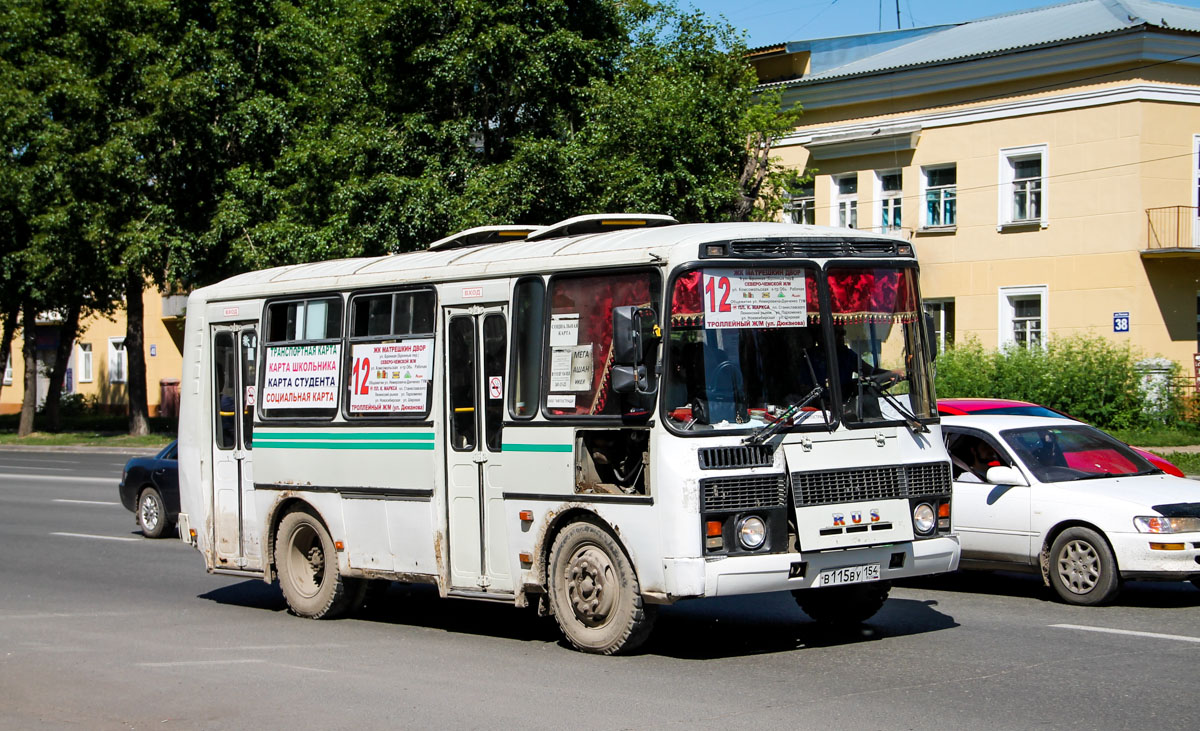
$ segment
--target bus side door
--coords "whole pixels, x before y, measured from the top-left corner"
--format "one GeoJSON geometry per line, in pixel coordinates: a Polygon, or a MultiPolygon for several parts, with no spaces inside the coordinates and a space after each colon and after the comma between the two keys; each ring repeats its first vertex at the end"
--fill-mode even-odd
{"type": "Polygon", "coordinates": [[[260,540],[246,540],[254,519],[252,450],[258,346],[257,330],[254,323],[231,323],[212,326],[213,380],[212,391],[214,395],[212,448],[213,470],[213,542],[216,568],[255,570],[262,568],[260,540]]]}
{"type": "Polygon", "coordinates": [[[507,350],[506,306],[499,305],[444,308],[447,345],[445,350],[446,386],[447,499],[450,578],[451,588],[463,591],[509,593],[513,591],[503,508],[503,486],[493,482],[503,458],[502,443],[504,379],[507,350]]]}

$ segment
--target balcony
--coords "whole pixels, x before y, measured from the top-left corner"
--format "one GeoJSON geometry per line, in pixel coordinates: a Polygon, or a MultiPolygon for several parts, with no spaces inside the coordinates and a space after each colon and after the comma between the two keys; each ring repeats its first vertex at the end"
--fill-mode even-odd
{"type": "Polygon", "coordinates": [[[1142,258],[1175,258],[1200,259],[1200,226],[1197,221],[1200,216],[1200,208],[1189,206],[1168,206],[1147,209],[1147,248],[1141,251],[1142,258]]]}

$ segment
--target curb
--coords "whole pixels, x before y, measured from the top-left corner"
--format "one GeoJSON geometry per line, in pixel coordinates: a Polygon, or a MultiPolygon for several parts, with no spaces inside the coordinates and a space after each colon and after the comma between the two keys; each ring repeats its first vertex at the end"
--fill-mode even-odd
{"type": "Polygon", "coordinates": [[[12,445],[2,444],[0,448],[0,452],[52,452],[104,454],[114,454],[136,456],[152,456],[161,451],[162,447],[112,447],[77,445],[12,445]]]}

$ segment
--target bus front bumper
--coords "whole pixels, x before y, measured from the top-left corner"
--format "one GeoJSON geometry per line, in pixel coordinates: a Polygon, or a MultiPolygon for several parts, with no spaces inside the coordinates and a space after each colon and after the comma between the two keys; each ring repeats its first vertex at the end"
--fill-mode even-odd
{"type": "Polygon", "coordinates": [[[720,557],[713,559],[666,559],[667,594],[675,598],[690,596],[726,596],[813,588],[837,582],[876,580],[884,581],[949,572],[958,569],[960,550],[957,536],[947,536],[910,542],[819,552],[720,557]]]}

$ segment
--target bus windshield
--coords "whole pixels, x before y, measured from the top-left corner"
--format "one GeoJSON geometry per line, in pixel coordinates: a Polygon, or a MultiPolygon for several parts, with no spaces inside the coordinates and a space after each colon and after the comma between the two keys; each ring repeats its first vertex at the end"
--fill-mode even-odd
{"type": "Polygon", "coordinates": [[[822,275],[814,266],[802,267],[712,267],[686,273],[676,280],[672,295],[664,400],[666,423],[684,431],[757,427],[784,418],[792,425],[825,428],[839,419],[849,427],[932,418],[932,383],[918,318],[915,271],[890,267],[831,267],[822,275]],[[823,276],[829,295],[825,305],[819,295],[818,278],[823,276]]]}

